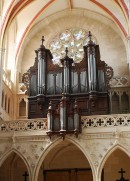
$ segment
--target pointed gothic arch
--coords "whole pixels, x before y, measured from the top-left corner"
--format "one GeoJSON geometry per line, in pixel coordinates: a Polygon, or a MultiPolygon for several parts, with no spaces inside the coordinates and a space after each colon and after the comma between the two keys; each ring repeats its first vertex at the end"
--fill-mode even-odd
{"type": "Polygon", "coordinates": [[[100,180],[103,168],[106,162],[109,158],[116,150],[120,150],[121,151],[130,158],[130,154],[128,150],[122,145],[118,143],[117,144],[112,146],[106,153],[103,158],[100,164],[100,167],[98,173],[98,179],[100,180]]]}
{"type": "Polygon", "coordinates": [[[31,170],[29,164],[23,154],[22,154],[17,150],[15,148],[11,148],[11,149],[5,152],[2,156],[0,163],[0,168],[2,166],[11,155],[12,154],[14,154],[18,157],[16,158],[20,158],[21,162],[22,160],[23,162],[26,167],[27,171],[29,174],[29,180],[31,180],[31,170]]]}
{"type": "MultiPolygon", "coordinates": [[[[59,138],[57,138],[57,139],[53,141],[48,145],[39,159],[37,166],[36,165],[33,177],[33,180],[36,180],[38,177],[41,165],[42,165],[42,163],[49,154],[51,150],[52,150],[58,146],[56,145],[58,145],[63,142],[63,140],[59,138]]],[[[66,141],[75,146],[81,153],[88,162],[90,166],[92,173],[93,179],[93,181],[95,177],[96,179],[96,172],[92,161],[89,155],[89,154],[81,144],[74,138],[72,138],[66,137],[66,141]]]]}

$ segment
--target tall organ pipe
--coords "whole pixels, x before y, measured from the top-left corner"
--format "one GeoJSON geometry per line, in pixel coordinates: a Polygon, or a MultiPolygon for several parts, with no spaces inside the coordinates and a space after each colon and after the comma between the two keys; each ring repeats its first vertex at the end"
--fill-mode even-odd
{"type": "Polygon", "coordinates": [[[70,93],[70,88],[71,84],[70,80],[71,82],[71,74],[70,70],[73,62],[73,59],[69,58],[68,55],[68,50],[66,47],[66,55],[64,59],[61,59],[61,62],[63,66],[64,70],[64,82],[63,80],[64,86],[63,84],[64,89],[64,93],[70,93]]]}
{"type": "Polygon", "coordinates": [[[96,64],[95,57],[95,53],[94,49],[91,51],[88,50],[88,72],[89,86],[89,91],[96,91],[96,64]]]}
{"type": "Polygon", "coordinates": [[[41,57],[43,56],[39,57],[38,62],[38,89],[39,89],[38,93],[40,94],[44,94],[45,90],[45,62],[43,57],[41,57]]]}
{"type": "MultiPolygon", "coordinates": [[[[38,51],[38,94],[44,94],[45,92],[45,74],[46,66],[44,52],[43,52],[45,48],[43,45],[43,44],[42,44],[38,51]]],[[[43,39],[42,42],[43,43],[43,39]]]]}
{"type": "Polygon", "coordinates": [[[95,52],[95,46],[96,46],[94,42],[91,40],[91,36],[92,36],[89,31],[89,40],[87,45],[88,61],[88,77],[89,87],[89,91],[96,91],[97,85],[96,69],[96,65],[95,52]]]}
{"type": "Polygon", "coordinates": [[[66,110],[67,112],[66,107],[66,97],[64,97],[64,94],[63,96],[60,103],[60,120],[61,130],[59,131],[63,131],[66,130],[66,129],[67,116],[66,118],[67,114],[66,110]]]}

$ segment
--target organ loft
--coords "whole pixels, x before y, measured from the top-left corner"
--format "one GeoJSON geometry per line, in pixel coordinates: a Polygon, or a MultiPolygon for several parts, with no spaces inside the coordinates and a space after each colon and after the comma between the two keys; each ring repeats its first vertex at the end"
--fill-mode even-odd
{"type": "Polygon", "coordinates": [[[37,118],[43,118],[47,117],[48,123],[48,129],[47,133],[50,137],[54,134],[60,135],[64,138],[66,134],[74,133],[77,137],[81,130],[81,121],[80,117],[90,115],[101,115],[109,113],[109,100],[108,96],[109,82],[113,75],[113,69],[106,64],[105,62],[100,60],[100,54],[99,45],[95,44],[92,38],[91,31],[88,34],[88,40],[87,44],[83,48],[84,52],[83,57],[80,63],[75,63],[73,59],[69,55],[69,48],[65,48],[65,56],[60,60],[60,64],[54,64],[52,58],[53,60],[53,56],[50,51],[50,50],[45,48],[44,43],[44,37],[42,37],[42,42],[39,48],[35,51],[36,55],[34,64],[23,76],[23,81],[27,88],[28,100],[28,119],[37,118]]]}

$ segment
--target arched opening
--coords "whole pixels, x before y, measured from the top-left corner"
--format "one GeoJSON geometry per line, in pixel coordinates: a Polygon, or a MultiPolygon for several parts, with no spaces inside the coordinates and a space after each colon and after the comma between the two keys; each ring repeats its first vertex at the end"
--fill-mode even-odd
{"type": "Polygon", "coordinates": [[[119,95],[118,97],[117,93],[114,92],[114,95],[112,97],[112,113],[116,113],[114,114],[119,113],[120,108],[119,107],[119,95]]]}
{"type": "Polygon", "coordinates": [[[50,151],[43,161],[41,166],[40,169],[38,177],[38,181],[52,181],[50,180],[57,181],[57,180],[64,181],[84,181],[88,180],[91,181],[93,180],[92,171],[89,163],[85,156],[77,146],[70,142],[66,140],[59,143],[59,144],[52,149],[50,151]]]}
{"type": "Polygon", "coordinates": [[[24,99],[22,99],[19,105],[19,116],[21,117],[25,117],[26,115],[26,103],[24,99]]]}
{"type": "Polygon", "coordinates": [[[29,176],[27,168],[24,162],[20,157],[19,155],[18,155],[14,152],[12,152],[6,159],[0,167],[0,180],[7,181],[11,180],[14,181],[19,181],[17,180],[21,181],[25,180],[25,176],[26,178],[29,177],[28,174],[29,176]]]}
{"type": "Polygon", "coordinates": [[[10,114],[10,98],[8,98],[8,106],[7,113],[10,114]]]}
{"type": "Polygon", "coordinates": [[[5,97],[3,90],[2,92],[2,109],[4,106],[4,97],[5,99],[4,95],[5,97]]]}
{"type": "Polygon", "coordinates": [[[122,150],[118,149],[116,149],[109,157],[105,163],[103,170],[104,174],[104,180],[107,181],[114,180],[112,181],[120,180],[124,178],[124,180],[126,180],[130,178],[130,170],[129,166],[130,164],[130,160],[129,156],[125,154],[122,150]]]}
{"type": "Polygon", "coordinates": [[[7,111],[7,95],[5,95],[5,101],[4,110],[7,111]]]}
{"type": "Polygon", "coordinates": [[[128,113],[129,109],[129,97],[124,91],[123,94],[121,98],[121,101],[122,113],[128,113]]]}

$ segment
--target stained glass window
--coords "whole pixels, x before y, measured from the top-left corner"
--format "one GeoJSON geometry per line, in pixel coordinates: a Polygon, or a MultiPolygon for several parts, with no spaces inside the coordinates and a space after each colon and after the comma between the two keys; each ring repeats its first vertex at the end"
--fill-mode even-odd
{"type": "MultiPolygon", "coordinates": [[[[73,58],[74,62],[78,63],[79,62],[82,60],[83,56],[83,46],[85,46],[87,44],[88,40],[88,31],[87,31],[83,29],[78,29],[78,28],[76,29],[68,29],[62,32],[58,35],[50,42],[49,47],[51,51],[53,56],[53,60],[54,64],[58,64],[60,63],[60,59],[64,57],[65,55],[65,48],[68,47],[68,52],[69,50],[68,56],[71,58],[73,58]]],[[[95,37],[93,35],[92,39],[96,44],[97,42],[97,41],[95,37]]]]}

